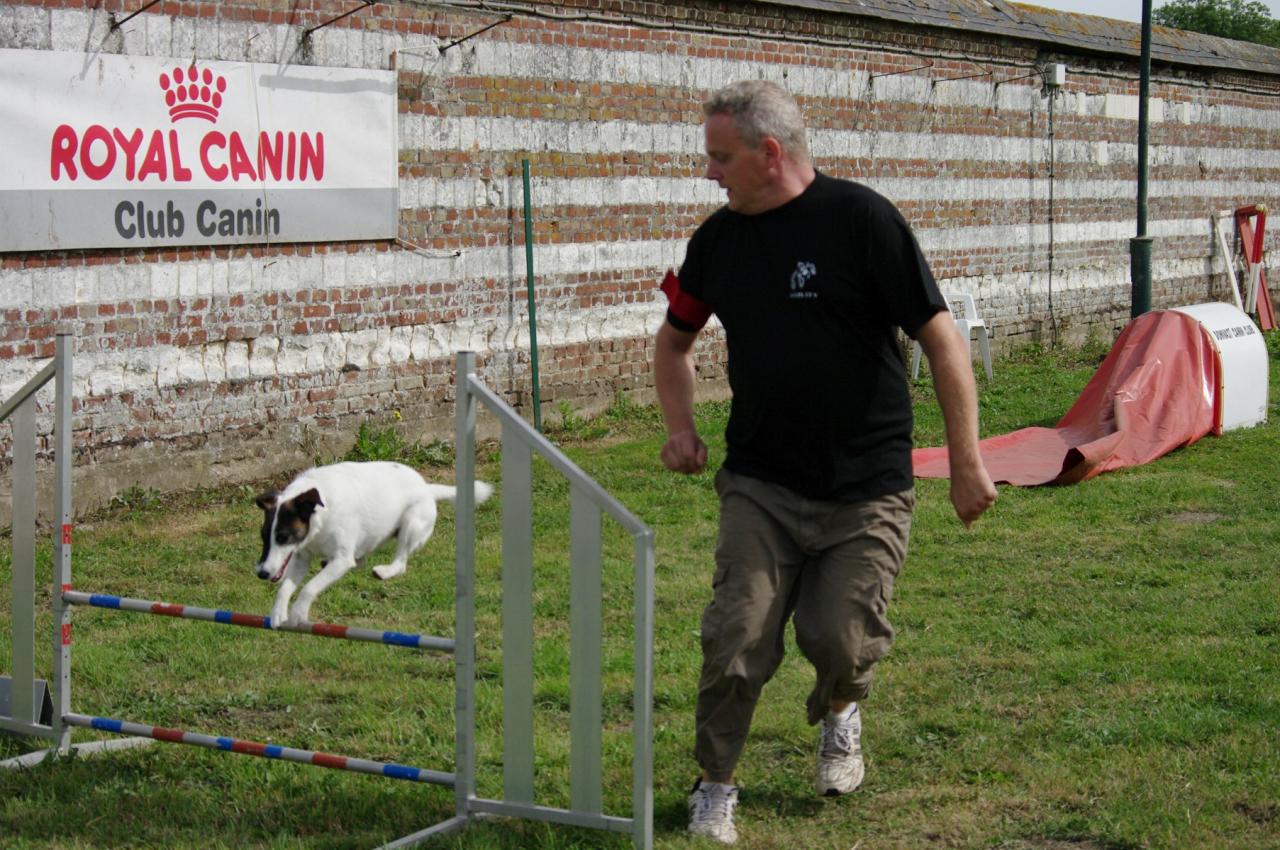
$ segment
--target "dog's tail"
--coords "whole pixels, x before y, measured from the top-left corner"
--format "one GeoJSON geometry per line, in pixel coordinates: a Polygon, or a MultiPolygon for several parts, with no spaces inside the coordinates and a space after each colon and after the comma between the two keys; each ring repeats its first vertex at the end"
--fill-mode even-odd
{"type": "MultiPolygon", "coordinates": [[[[453,502],[456,497],[456,488],[452,486],[432,484],[427,484],[428,488],[432,496],[437,500],[453,502]]],[[[475,480],[475,500],[478,505],[488,499],[493,493],[493,486],[480,480],[475,480]]]]}

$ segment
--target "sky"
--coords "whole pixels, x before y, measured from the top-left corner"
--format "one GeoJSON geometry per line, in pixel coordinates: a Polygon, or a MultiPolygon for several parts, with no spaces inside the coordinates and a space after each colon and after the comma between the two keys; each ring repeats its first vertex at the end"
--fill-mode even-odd
{"type": "MultiPolygon", "coordinates": [[[[1142,4],[1141,0],[1018,0],[1021,2],[1064,11],[1086,13],[1114,19],[1137,22],[1141,20],[1142,4]]],[[[1280,19],[1280,0],[1264,0],[1273,18],[1280,19]]],[[[1153,0],[1153,9],[1165,4],[1161,0],[1153,0]]]]}

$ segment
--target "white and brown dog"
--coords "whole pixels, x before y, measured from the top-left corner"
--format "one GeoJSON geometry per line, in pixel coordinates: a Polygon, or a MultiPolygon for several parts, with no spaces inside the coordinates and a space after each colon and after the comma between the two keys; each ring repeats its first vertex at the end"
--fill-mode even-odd
{"type": "MultiPolygon", "coordinates": [[[[262,529],[263,548],[256,575],[279,585],[270,619],[272,628],[308,622],[310,608],[317,596],[366,558],[373,550],[394,536],[398,543],[391,563],[373,568],[374,574],[385,580],[404,573],[409,557],[426,543],[434,531],[438,501],[454,501],[455,487],[427,483],[415,469],[396,462],[344,462],[308,470],[300,474],[281,491],[261,494],[256,501],[265,514],[262,529]],[[312,560],[321,561],[322,569],[302,587],[290,610],[290,598],[308,574],[312,560]]],[[[475,484],[475,501],[482,502],[492,494],[492,486],[478,480],[475,484]]]]}

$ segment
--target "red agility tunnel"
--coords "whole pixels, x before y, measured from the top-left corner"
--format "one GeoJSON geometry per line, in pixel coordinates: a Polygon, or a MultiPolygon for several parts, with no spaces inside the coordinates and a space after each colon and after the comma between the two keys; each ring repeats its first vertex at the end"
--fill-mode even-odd
{"type": "MultiPolygon", "coordinates": [[[[1265,421],[1268,376],[1265,343],[1250,318],[1230,304],[1208,304],[1147,313],[1130,322],[1073,406],[1054,428],[1032,427],[984,440],[979,444],[982,457],[994,482],[1024,486],[1076,483],[1113,469],[1144,464],[1205,435],[1265,421]]],[[[913,451],[914,475],[921,478],[946,478],[949,474],[947,450],[943,447],[913,451]]]]}

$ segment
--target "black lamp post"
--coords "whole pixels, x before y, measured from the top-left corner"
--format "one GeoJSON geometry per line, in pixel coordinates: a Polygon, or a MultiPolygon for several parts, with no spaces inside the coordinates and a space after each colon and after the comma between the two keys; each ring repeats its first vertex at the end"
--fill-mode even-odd
{"type": "Polygon", "coordinates": [[[1130,240],[1131,274],[1131,319],[1151,310],[1151,272],[1152,238],[1147,235],[1148,193],[1148,141],[1150,65],[1152,24],[1151,19],[1152,5],[1151,0],[1143,0],[1142,8],[1138,133],[1137,156],[1138,167],[1137,200],[1137,235],[1130,240]]]}

